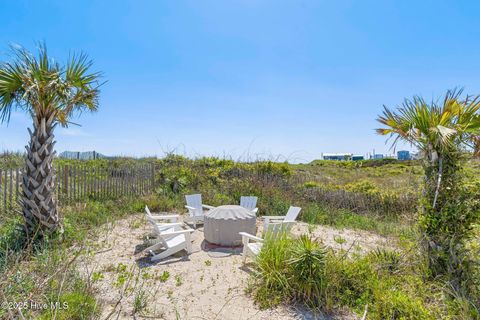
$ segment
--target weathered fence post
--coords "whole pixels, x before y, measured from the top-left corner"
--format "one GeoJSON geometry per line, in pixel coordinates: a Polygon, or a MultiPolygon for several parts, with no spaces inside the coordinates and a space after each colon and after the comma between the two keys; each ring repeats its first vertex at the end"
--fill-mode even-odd
{"type": "Polygon", "coordinates": [[[4,200],[4,209],[7,210],[7,170],[4,170],[4,200]]]}
{"type": "Polygon", "coordinates": [[[84,200],[87,196],[87,167],[88,166],[84,165],[83,170],[83,193],[82,197],[84,200]]]}
{"type": "Polygon", "coordinates": [[[10,182],[9,186],[10,190],[9,197],[9,204],[10,210],[13,206],[13,170],[11,169],[9,170],[10,176],[10,182]]]}
{"type": "Polygon", "coordinates": [[[1,202],[2,188],[2,170],[0,170],[0,208],[1,210],[2,200],[1,202]]]}
{"type": "Polygon", "coordinates": [[[151,185],[150,192],[153,192],[155,184],[155,164],[151,164],[151,185]]]}
{"type": "Polygon", "coordinates": [[[19,187],[20,175],[20,171],[17,167],[16,170],[16,175],[15,173],[16,181],[16,187],[15,198],[17,203],[18,203],[19,197],[19,187]]]}
{"type": "Polygon", "coordinates": [[[69,188],[68,183],[69,183],[68,178],[69,172],[69,167],[65,165],[63,169],[63,189],[65,200],[67,203],[68,201],[68,192],[69,188]]]}

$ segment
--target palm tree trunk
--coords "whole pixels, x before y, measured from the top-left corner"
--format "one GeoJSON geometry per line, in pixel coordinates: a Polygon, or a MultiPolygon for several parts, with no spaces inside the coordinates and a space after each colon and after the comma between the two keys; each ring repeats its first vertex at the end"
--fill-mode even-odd
{"type": "Polygon", "coordinates": [[[59,224],[59,219],[55,195],[55,174],[53,166],[53,159],[55,155],[54,146],[54,136],[53,132],[55,125],[52,125],[55,115],[51,115],[49,119],[33,117],[34,121],[33,125],[34,131],[28,129],[30,136],[30,144],[27,146],[26,169],[23,176],[23,196],[21,202],[22,208],[22,212],[28,234],[32,235],[37,233],[52,232],[58,228],[59,224]]]}
{"type": "Polygon", "coordinates": [[[474,156],[478,158],[480,158],[480,136],[476,136],[472,138],[474,139],[473,140],[474,146],[473,145],[474,151],[474,156]]]}
{"type": "Polygon", "coordinates": [[[433,203],[433,209],[435,209],[439,193],[442,179],[443,169],[443,161],[442,157],[439,157],[438,162],[439,165],[438,170],[438,174],[437,181],[434,198],[433,203]]]}

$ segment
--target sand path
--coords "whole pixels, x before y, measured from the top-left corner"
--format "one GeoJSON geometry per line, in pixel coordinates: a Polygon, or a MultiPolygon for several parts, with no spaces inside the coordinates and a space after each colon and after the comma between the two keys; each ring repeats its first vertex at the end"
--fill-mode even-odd
{"type": "MultiPolygon", "coordinates": [[[[248,266],[243,266],[239,249],[214,248],[203,241],[203,227],[193,233],[193,253],[187,257],[183,254],[152,264],[149,258],[142,252],[144,236],[151,231],[142,215],[133,215],[114,224],[103,226],[99,238],[92,243],[93,252],[80,262],[79,270],[95,280],[93,286],[102,305],[101,320],[110,315],[110,319],[154,318],[160,319],[317,319],[322,317],[315,316],[303,309],[280,306],[274,309],[260,310],[245,292],[251,271],[248,266]],[[136,302],[146,301],[147,305],[140,312],[134,313],[136,302]],[[166,271],[170,275],[166,279],[166,271]]],[[[310,227],[306,224],[300,222],[291,230],[296,235],[309,232],[335,250],[341,249],[362,253],[380,246],[391,246],[391,240],[368,232],[348,230],[339,230],[323,226],[310,227]]],[[[333,316],[338,319],[356,319],[347,313],[333,316]]]]}

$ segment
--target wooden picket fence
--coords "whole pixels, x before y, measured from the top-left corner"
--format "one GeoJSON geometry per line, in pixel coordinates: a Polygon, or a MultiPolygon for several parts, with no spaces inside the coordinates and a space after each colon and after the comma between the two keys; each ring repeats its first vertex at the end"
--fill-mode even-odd
{"type": "MultiPolygon", "coordinates": [[[[96,167],[77,165],[72,165],[60,166],[56,168],[56,195],[61,204],[70,203],[86,199],[114,199],[120,197],[132,197],[144,195],[153,191],[155,179],[154,164],[143,164],[141,165],[132,165],[117,167],[96,167]]],[[[21,191],[22,175],[22,169],[14,169],[0,170],[0,212],[9,210],[17,206],[21,191]]]]}
{"type": "Polygon", "coordinates": [[[0,170],[0,212],[6,211],[13,208],[17,204],[21,185],[21,178],[22,174],[21,169],[18,168],[14,169],[0,170]]]}

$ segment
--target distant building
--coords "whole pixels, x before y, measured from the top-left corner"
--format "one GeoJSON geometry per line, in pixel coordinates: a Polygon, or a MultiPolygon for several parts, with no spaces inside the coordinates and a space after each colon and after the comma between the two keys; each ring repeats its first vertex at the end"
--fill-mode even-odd
{"type": "Polygon", "coordinates": [[[366,158],[362,155],[355,155],[351,153],[322,153],[322,157],[320,157],[324,160],[346,161],[356,161],[363,160],[366,158]]]}
{"type": "Polygon", "coordinates": [[[70,159],[87,160],[91,160],[104,158],[108,158],[108,157],[95,151],[81,152],[63,151],[65,152],[63,152],[59,154],[59,158],[70,159]]]}
{"type": "Polygon", "coordinates": [[[409,151],[403,150],[397,152],[397,159],[400,160],[411,160],[412,158],[409,151]]]}
{"type": "Polygon", "coordinates": [[[384,155],[382,154],[373,154],[373,159],[383,159],[384,157],[384,155]]]}
{"type": "Polygon", "coordinates": [[[344,161],[351,160],[353,155],[354,154],[348,153],[323,153],[322,156],[323,160],[331,160],[344,161]]]}

